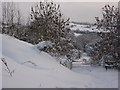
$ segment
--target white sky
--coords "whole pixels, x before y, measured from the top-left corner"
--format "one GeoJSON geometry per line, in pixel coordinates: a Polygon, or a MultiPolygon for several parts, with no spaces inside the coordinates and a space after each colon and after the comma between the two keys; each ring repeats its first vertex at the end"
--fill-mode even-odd
{"type": "MultiPolygon", "coordinates": [[[[102,9],[100,8],[104,7],[104,5],[108,4],[113,5],[117,7],[118,3],[116,2],[56,2],[61,5],[61,11],[64,15],[65,17],[69,17],[71,21],[87,22],[93,22],[91,23],[95,22],[95,18],[93,17],[99,16],[97,17],[102,17],[102,9]]],[[[23,20],[24,22],[26,21],[28,16],[30,12],[30,7],[33,6],[34,3],[32,2],[18,2],[17,4],[19,8],[20,9],[23,16],[24,16],[23,20]]],[[[74,0],[69,0],[72,1],[74,0]]]]}
{"type": "Polygon", "coordinates": [[[105,7],[103,6],[107,4],[114,5],[117,7],[117,1],[116,3],[112,2],[111,3],[109,2],[110,3],[106,2],[65,2],[67,3],[63,2],[65,3],[60,3],[61,5],[61,9],[63,13],[66,17],[70,17],[71,19],[71,20],[75,21],[86,22],[94,22],[95,21],[94,17],[97,16],[101,17],[102,15],[102,9],[100,8],[105,7]]]}

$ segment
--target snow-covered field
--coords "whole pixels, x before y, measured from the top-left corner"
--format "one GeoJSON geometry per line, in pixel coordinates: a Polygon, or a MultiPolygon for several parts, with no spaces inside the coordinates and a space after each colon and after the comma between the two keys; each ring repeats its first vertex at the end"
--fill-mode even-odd
{"type": "Polygon", "coordinates": [[[2,58],[5,58],[11,71],[15,71],[14,72],[11,77],[5,69],[6,69],[5,65],[3,63],[2,66],[2,87],[5,88],[117,88],[118,86],[118,72],[115,70],[109,69],[107,72],[104,68],[100,67],[82,66],[81,66],[75,63],[74,64],[74,68],[71,70],[68,69],[61,65],[52,57],[48,54],[44,52],[40,52],[36,47],[32,45],[27,43],[8,36],[0,34],[0,41],[2,38],[2,49],[0,53],[2,54],[2,58]]]}
{"type": "Polygon", "coordinates": [[[76,24],[71,22],[70,25],[71,27],[69,28],[73,31],[74,31],[75,36],[83,35],[81,34],[82,32],[85,33],[85,32],[88,33],[93,33],[102,32],[106,33],[104,32],[108,32],[110,31],[105,31],[102,29],[97,29],[97,26],[89,25],[80,24],[76,24]],[[76,31],[77,31],[77,32],[76,33],[76,31]]]}

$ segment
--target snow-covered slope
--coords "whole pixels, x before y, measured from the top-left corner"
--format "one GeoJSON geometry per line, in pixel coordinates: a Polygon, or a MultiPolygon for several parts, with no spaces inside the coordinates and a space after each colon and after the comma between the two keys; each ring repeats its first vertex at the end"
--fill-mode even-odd
{"type": "MultiPolygon", "coordinates": [[[[117,83],[118,82],[117,78],[117,74],[115,71],[115,76],[109,80],[112,81],[113,81],[111,86],[108,84],[104,84],[108,86],[100,85],[102,82],[102,81],[99,82],[99,79],[96,79],[96,76],[91,76],[91,75],[80,72],[75,72],[68,69],[59,64],[55,59],[48,54],[44,52],[40,52],[36,47],[30,44],[19,40],[6,35],[1,35],[0,33],[0,37],[2,36],[1,40],[2,38],[2,58],[5,58],[11,71],[14,71],[12,78],[5,69],[6,69],[5,65],[3,63],[2,66],[2,87],[5,88],[93,88],[91,87],[96,88],[100,87],[101,88],[110,87],[114,87],[114,88],[118,86],[117,83]],[[96,82],[97,80],[97,84],[96,86],[96,82]]],[[[104,74],[100,76],[103,77],[104,75],[104,74]]],[[[103,83],[107,83],[105,82],[103,82],[103,83]]]]}
{"type": "Polygon", "coordinates": [[[8,36],[4,35],[2,35],[2,46],[3,44],[2,51],[3,57],[8,63],[9,68],[10,66],[11,71],[14,70],[15,70],[12,77],[11,78],[5,70],[4,71],[5,67],[3,64],[3,74],[2,72],[3,78],[3,88],[22,87],[32,87],[36,88],[45,87],[87,87],[87,84],[91,82],[92,80],[93,79],[89,76],[75,73],[64,67],[56,62],[56,60],[46,53],[44,52],[40,52],[32,45],[8,36]],[[35,64],[33,64],[29,63],[31,62],[35,64]],[[79,78],[80,77],[82,78],[79,78]]]}

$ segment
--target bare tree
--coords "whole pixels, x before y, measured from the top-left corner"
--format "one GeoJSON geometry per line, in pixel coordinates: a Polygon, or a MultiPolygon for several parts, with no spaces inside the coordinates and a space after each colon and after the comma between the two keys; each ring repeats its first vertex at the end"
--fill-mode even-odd
{"type": "Polygon", "coordinates": [[[20,25],[21,25],[21,14],[19,8],[17,11],[17,24],[20,25]]]}
{"type": "Polygon", "coordinates": [[[2,29],[3,33],[10,34],[8,35],[13,35],[13,32],[15,20],[16,13],[15,8],[15,3],[11,2],[2,2],[2,24],[3,28],[2,29]],[[9,30],[6,30],[6,28],[9,28],[9,30]]]}

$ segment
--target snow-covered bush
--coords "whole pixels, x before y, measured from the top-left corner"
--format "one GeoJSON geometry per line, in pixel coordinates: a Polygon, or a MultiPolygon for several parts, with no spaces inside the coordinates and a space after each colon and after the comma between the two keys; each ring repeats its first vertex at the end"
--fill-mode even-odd
{"type": "Polygon", "coordinates": [[[69,60],[70,58],[72,62],[73,61],[80,58],[81,54],[81,51],[76,49],[72,49],[72,51],[71,49],[67,55],[68,58],[69,56],[69,60]]]}
{"type": "Polygon", "coordinates": [[[99,62],[99,65],[104,66],[105,66],[105,62],[107,62],[114,61],[114,60],[113,56],[109,55],[103,55],[99,62]]]}
{"type": "Polygon", "coordinates": [[[52,47],[53,43],[50,41],[44,41],[40,42],[36,45],[35,45],[39,50],[43,51],[47,48],[52,47]]]}
{"type": "Polygon", "coordinates": [[[72,69],[72,61],[67,59],[69,58],[66,56],[62,56],[58,58],[60,59],[59,60],[60,64],[61,64],[66,67],[70,69],[72,69]]]}

